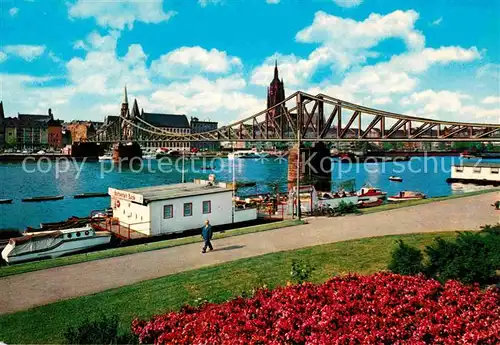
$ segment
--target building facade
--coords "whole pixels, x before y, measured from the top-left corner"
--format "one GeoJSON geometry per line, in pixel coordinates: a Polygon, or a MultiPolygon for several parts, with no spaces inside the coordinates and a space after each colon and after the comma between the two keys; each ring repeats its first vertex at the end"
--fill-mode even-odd
{"type": "Polygon", "coordinates": [[[96,131],[95,127],[93,123],[89,121],[73,121],[65,125],[65,130],[71,132],[72,143],[79,142],[83,142],[94,135],[95,135],[96,131]]]}
{"type": "MultiPolygon", "coordinates": [[[[190,123],[191,129],[191,133],[195,134],[196,133],[200,133],[212,131],[218,129],[218,123],[210,121],[201,121],[196,117],[191,117],[191,121],[190,123]]],[[[199,141],[191,142],[191,148],[195,148],[199,150],[210,151],[216,151],[220,149],[220,144],[217,142],[199,141]]]]}

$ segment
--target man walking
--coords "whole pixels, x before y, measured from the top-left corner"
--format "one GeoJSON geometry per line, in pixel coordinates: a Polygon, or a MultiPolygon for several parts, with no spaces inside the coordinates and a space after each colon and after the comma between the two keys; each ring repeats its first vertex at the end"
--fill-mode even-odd
{"type": "Polygon", "coordinates": [[[202,236],[204,240],[204,246],[202,249],[202,253],[206,253],[207,248],[207,246],[211,252],[213,249],[213,247],[210,241],[211,240],[213,235],[212,230],[212,228],[209,222],[209,220],[207,220],[206,219],[205,224],[202,228],[202,236]]]}

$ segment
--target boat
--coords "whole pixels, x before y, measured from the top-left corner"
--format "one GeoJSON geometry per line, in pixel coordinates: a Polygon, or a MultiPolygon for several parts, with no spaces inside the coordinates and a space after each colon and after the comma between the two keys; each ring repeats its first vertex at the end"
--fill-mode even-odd
{"type": "Polygon", "coordinates": [[[352,204],[356,205],[359,201],[358,195],[354,192],[347,193],[343,191],[333,193],[327,192],[318,192],[319,205],[327,205],[333,209],[337,208],[341,202],[348,204],[352,204]]]}
{"type": "Polygon", "coordinates": [[[358,208],[367,208],[379,206],[383,204],[383,199],[379,199],[375,197],[373,197],[368,200],[364,201],[359,201],[357,205],[358,208]]]}
{"type": "Polygon", "coordinates": [[[399,202],[415,200],[425,199],[426,195],[420,192],[408,191],[402,191],[397,195],[388,197],[388,201],[391,202],[399,202]]]}
{"type": "Polygon", "coordinates": [[[89,198],[100,197],[108,197],[109,195],[106,191],[106,193],[95,192],[93,193],[83,193],[74,195],[74,198],[77,199],[89,198]]]}
{"type": "Polygon", "coordinates": [[[360,202],[361,201],[368,201],[372,199],[372,198],[376,198],[382,200],[386,198],[387,194],[387,193],[382,191],[381,189],[366,185],[361,188],[357,193],[360,202]]]}
{"type": "Polygon", "coordinates": [[[8,204],[12,203],[13,199],[0,199],[0,204],[8,204]]]}
{"type": "Polygon", "coordinates": [[[398,182],[402,182],[403,180],[403,178],[398,176],[390,176],[389,179],[391,181],[398,182]]]}
{"type": "Polygon", "coordinates": [[[100,156],[98,157],[99,161],[110,161],[114,158],[110,155],[105,154],[105,155],[100,156]]]}
{"type": "Polygon", "coordinates": [[[229,153],[228,155],[228,159],[256,159],[261,158],[264,156],[263,155],[256,152],[257,151],[249,150],[240,150],[242,151],[237,151],[229,153]]]}
{"type": "Polygon", "coordinates": [[[65,230],[49,231],[34,233],[26,233],[21,237],[11,238],[1,254],[2,258],[8,263],[14,263],[49,258],[53,258],[68,254],[83,251],[101,245],[108,244],[111,240],[112,233],[105,231],[97,231],[87,226],[82,228],[74,228],[65,230]]]}
{"type": "Polygon", "coordinates": [[[63,194],[58,196],[46,196],[36,197],[26,198],[22,199],[22,202],[40,202],[45,201],[60,200],[64,198],[63,194]]]}

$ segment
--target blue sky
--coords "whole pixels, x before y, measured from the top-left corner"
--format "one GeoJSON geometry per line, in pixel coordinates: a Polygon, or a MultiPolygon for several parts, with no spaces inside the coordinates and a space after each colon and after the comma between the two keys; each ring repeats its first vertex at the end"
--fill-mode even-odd
{"type": "Polygon", "coordinates": [[[56,116],[64,120],[81,119],[103,120],[104,116],[119,114],[123,86],[127,84],[130,98],[138,98],[140,108],[150,111],[182,113],[227,123],[265,109],[266,87],[272,78],[274,60],[278,59],[287,94],[300,90],[312,93],[325,93],[337,98],[381,109],[432,118],[500,123],[500,2],[484,0],[395,1],[389,0],[158,0],[84,1],[0,0],[0,94],[7,116],[33,112],[44,113],[51,107],[56,116]]]}

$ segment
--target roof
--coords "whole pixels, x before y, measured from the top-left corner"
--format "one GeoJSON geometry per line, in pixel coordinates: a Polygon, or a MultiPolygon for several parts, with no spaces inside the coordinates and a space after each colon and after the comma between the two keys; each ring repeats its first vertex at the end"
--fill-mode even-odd
{"type": "Polygon", "coordinates": [[[160,127],[181,128],[190,128],[190,125],[186,116],[187,115],[170,114],[154,113],[150,113],[142,112],[141,116],[143,120],[154,126],[160,127]]]}
{"type": "Polygon", "coordinates": [[[163,185],[141,188],[125,190],[127,192],[142,195],[144,199],[144,203],[147,204],[148,202],[178,198],[184,197],[219,193],[224,192],[230,192],[232,191],[222,187],[192,183],[184,183],[167,185],[163,185]]]}
{"type": "Polygon", "coordinates": [[[463,162],[465,163],[456,164],[452,165],[455,167],[459,166],[468,167],[485,167],[500,168],[500,163],[488,162],[479,163],[469,162],[463,162]]]}
{"type": "Polygon", "coordinates": [[[52,118],[48,115],[30,114],[18,114],[18,117],[20,121],[40,121],[47,122],[52,118]]]}

